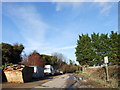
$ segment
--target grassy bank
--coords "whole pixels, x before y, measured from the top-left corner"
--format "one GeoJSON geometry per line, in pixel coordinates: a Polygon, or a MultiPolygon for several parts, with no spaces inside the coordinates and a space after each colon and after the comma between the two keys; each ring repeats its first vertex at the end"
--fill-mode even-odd
{"type": "Polygon", "coordinates": [[[88,67],[84,73],[80,72],[80,74],[86,78],[88,78],[96,82],[101,84],[110,88],[120,88],[118,84],[119,84],[118,81],[119,81],[118,77],[120,74],[118,70],[120,69],[120,67],[118,66],[110,66],[108,67],[109,73],[109,82],[106,81],[106,77],[105,68],[96,68],[98,69],[94,68],[91,69],[89,68],[88,67]]]}

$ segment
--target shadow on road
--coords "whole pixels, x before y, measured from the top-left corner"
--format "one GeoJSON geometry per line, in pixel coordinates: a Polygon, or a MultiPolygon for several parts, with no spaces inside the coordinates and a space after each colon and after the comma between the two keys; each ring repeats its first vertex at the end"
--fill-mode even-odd
{"type": "Polygon", "coordinates": [[[45,77],[41,78],[33,78],[32,81],[29,82],[32,82],[43,80],[46,80],[53,79],[53,77],[45,77]]]}
{"type": "Polygon", "coordinates": [[[46,80],[53,79],[54,76],[60,76],[58,75],[54,75],[50,76],[52,75],[47,75],[47,76],[40,78],[36,79],[38,78],[33,78],[31,82],[33,82],[41,80],[46,80]]]}

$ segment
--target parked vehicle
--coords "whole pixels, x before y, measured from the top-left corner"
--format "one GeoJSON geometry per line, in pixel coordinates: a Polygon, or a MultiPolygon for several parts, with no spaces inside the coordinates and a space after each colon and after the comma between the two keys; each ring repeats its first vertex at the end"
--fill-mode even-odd
{"type": "Polygon", "coordinates": [[[60,74],[64,74],[64,72],[60,70],[60,74]]]}
{"type": "Polygon", "coordinates": [[[34,69],[33,75],[32,76],[33,78],[37,78],[44,77],[44,68],[37,66],[30,66],[28,67],[33,67],[34,69]]]}
{"type": "Polygon", "coordinates": [[[60,73],[60,71],[59,70],[55,70],[55,75],[59,75],[60,73]]]}
{"type": "Polygon", "coordinates": [[[61,70],[56,70],[55,74],[58,75],[66,73],[65,72],[61,70]]]}
{"type": "Polygon", "coordinates": [[[45,65],[44,72],[45,75],[55,75],[55,71],[53,67],[54,66],[49,65],[45,65]]]}

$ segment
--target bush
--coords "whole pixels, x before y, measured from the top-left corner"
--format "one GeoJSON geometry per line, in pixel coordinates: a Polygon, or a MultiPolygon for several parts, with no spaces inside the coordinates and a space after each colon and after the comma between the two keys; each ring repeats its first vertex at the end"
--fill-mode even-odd
{"type": "Polygon", "coordinates": [[[14,65],[11,63],[6,63],[3,65],[2,66],[3,69],[8,66],[10,65],[14,65]]]}
{"type": "Polygon", "coordinates": [[[77,66],[72,65],[68,65],[66,64],[62,66],[62,70],[67,73],[71,73],[76,72],[77,68],[77,66]]]}
{"type": "Polygon", "coordinates": [[[24,66],[37,66],[44,67],[45,63],[45,60],[42,59],[40,55],[37,51],[35,51],[29,55],[26,61],[24,61],[22,62],[26,65],[24,66]]]}

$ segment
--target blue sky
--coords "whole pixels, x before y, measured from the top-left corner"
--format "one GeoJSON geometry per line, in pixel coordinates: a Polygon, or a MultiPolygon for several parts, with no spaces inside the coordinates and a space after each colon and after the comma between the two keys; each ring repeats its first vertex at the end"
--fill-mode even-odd
{"type": "Polygon", "coordinates": [[[36,50],[41,54],[46,54],[51,55],[51,53],[58,52],[63,54],[68,58],[66,59],[71,59],[75,60],[75,48],[78,37],[78,35],[84,34],[88,33],[89,35],[93,33],[93,32],[100,33],[110,33],[110,31],[118,31],[118,3],[116,2],[81,2],[77,3],[73,2],[36,2],[38,3],[32,2],[13,2],[6,3],[4,1],[2,4],[2,42],[13,44],[16,43],[22,43],[25,47],[24,52],[28,54],[34,50],[36,50]]]}

